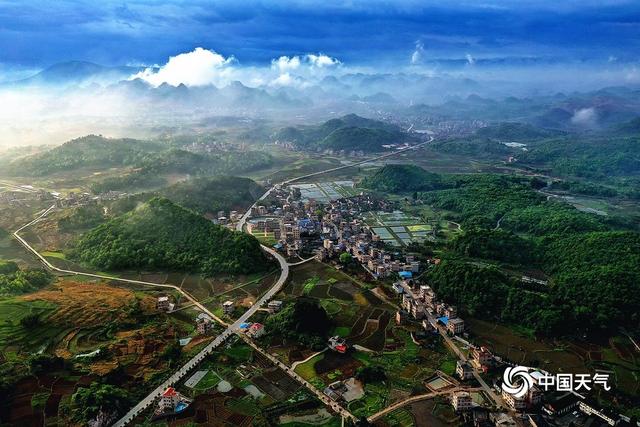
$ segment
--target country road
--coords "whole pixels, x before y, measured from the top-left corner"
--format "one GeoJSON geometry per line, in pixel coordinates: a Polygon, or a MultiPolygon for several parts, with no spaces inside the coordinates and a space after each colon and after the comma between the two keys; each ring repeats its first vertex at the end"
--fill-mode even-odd
{"type": "Polygon", "coordinates": [[[455,392],[462,391],[475,391],[480,390],[480,388],[458,387],[454,387],[456,388],[439,391],[437,391],[425,394],[408,397],[407,399],[397,402],[370,416],[366,419],[371,423],[395,410],[410,404],[424,400],[432,399],[437,396],[451,394],[455,392]]]}
{"type": "Polygon", "coordinates": [[[227,328],[209,344],[130,410],[119,420],[113,426],[118,427],[124,426],[149,407],[161,394],[166,388],[175,384],[185,377],[188,372],[196,366],[217,347],[221,344],[231,335],[239,332],[239,325],[247,320],[260,308],[279,291],[286,281],[289,273],[289,266],[285,259],[274,250],[263,245],[262,249],[276,258],[280,265],[281,273],[276,283],[241,316],[235,322],[230,325],[218,317],[188,293],[177,286],[130,279],[126,279],[113,276],[76,271],[59,268],[53,265],[20,236],[20,232],[39,221],[55,208],[55,203],[35,219],[16,230],[13,235],[24,247],[32,253],[49,269],[57,272],[120,282],[171,289],[180,293],[194,305],[227,328]]]}
{"type": "MultiPolygon", "coordinates": [[[[261,244],[262,249],[278,261],[281,272],[279,277],[275,284],[263,295],[242,315],[230,325],[218,317],[188,293],[178,286],[116,277],[107,275],[83,272],[58,268],[52,264],[19,235],[21,231],[39,221],[55,208],[54,204],[33,220],[16,230],[13,235],[26,249],[32,253],[49,269],[56,272],[134,284],[171,289],[180,293],[194,305],[227,328],[202,350],[132,408],[121,418],[112,425],[116,427],[123,427],[154,403],[166,388],[176,384],[183,378],[217,347],[223,343],[230,335],[237,334],[244,339],[255,349],[284,370],[293,378],[302,384],[313,393],[324,403],[345,418],[355,419],[353,415],[337,403],[332,401],[291,369],[246,338],[240,331],[240,324],[244,323],[258,310],[279,292],[289,276],[289,267],[306,263],[312,258],[289,264],[284,257],[270,247],[261,244]]],[[[296,181],[348,168],[394,156],[408,151],[417,149],[434,140],[431,136],[430,140],[407,148],[389,153],[373,158],[338,167],[293,178],[284,181],[279,185],[286,185],[296,181]]],[[[265,199],[276,186],[274,185],[265,192],[243,215],[236,226],[236,231],[244,231],[244,226],[250,214],[251,210],[258,202],[265,199]]]]}

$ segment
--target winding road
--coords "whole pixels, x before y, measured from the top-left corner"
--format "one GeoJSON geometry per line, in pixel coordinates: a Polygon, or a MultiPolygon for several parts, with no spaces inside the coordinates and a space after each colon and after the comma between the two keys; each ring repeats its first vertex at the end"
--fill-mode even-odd
{"type": "MultiPolygon", "coordinates": [[[[166,388],[176,384],[209,355],[213,350],[224,342],[230,335],[237,334],[256,350],[266,357],[311,391],[324,403],[345,418],[355,419],[353,415],[337,403],[332,401],[282,362],[259,347],[240,332],[240,324],[244,323],[258,310],[279,292],[288,278],[290,266],[298,265],[308,262],[312,258],[289,264],[284,257],[268,246],[261,245],[263,251],[275,258],[280,267],[281,273],[275,284],[264,294],[242,315],[233,323],[229,324],[218,317],[188,293],[178,286],[131,279],[59,268],[52,264],[20,236],[20,232],[41,220],[55,208],[55,204],[42,212],[38,217],[16,230],[13,235],[24,247],[38,258],[46,268],[56,272],[134,284],[175,290],[184,296],[195,306],[227,328],[203,349],[113,424],[114,427],[121,427],[125,426],[153,404],[166,388]]],[[[372,158],[341,166],[293,178],[283,181],[278,185],[287,185],[293,182],[353,167],[374,161],[380,160],[419,148],[433,141],[433,137],[428,141],[403,149],[372,158]]],[[[268,197],[278,184],[270,188],[245,212],[236,225],[236,231],[244,231],[244,226],[251,213],[251,208],[268,197]]]]}

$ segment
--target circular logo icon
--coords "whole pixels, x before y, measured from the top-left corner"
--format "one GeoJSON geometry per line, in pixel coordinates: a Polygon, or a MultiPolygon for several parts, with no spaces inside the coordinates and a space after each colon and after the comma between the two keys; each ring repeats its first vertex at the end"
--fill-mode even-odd
{"type": "Polygon", "coordinates": [[[529,390],[534,384],[534,378],[528,373],[528,368],[523,366],[517,366],[515,367],[510,367],[506,368],[503,375],[502,390],[518,398],[525,396],[529,390]]]}

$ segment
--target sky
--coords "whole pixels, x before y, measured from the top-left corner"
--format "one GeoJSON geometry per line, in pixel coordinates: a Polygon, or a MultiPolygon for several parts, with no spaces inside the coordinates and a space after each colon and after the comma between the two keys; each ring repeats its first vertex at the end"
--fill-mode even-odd
{"type": "Polygon", "coordinates": [[[165,64],[168,58],[201,47],[244,65],[266,64],[282,56],[326,55],[350,66],[407,67],[438,61],[469,65],[508,62],[610,62],[632,63],[640,59],[640,2],[633,0],[550,0],[382,1],[376,0],[324,1],[188,0],[155,1],[151,0],[120,1],[108,0],[0,0],[0,71],[38,69],[60,61],[83,60],[108,65],[132,64],[137,65],[165,64]]]}

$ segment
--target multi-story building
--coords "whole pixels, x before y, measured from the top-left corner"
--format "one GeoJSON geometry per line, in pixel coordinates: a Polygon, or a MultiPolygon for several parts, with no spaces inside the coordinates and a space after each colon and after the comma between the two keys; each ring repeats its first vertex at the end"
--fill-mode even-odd
{"type": "Polygon", "coordinates": [[[468,363],[463,361],[458,360],[456,366],[456,373],[462,380],[466,380],[472,378],[473,376],[473,370],[472,366],[468,363]]]}
{"type": "Polygon", "coordinates": [[[157,310],[166,312],[170,310],[170,302],[169,297],[165,296],[158,297],[156,305],[157,310]]]}
{"type": "Polygon", "coordinates": [[[486,372],[493,366],[494,359],[492,354],[488,348],[483,346],[479,347],[476,347],[471,350],[472,363],[478,368],[486,372]]]}
{"type": "Polygon", "coordinates": [[[222,304],[223,312],[225,315],[229,315],[233,313],[234,309],[234,304],[232,301],[228,300],[222,304]]]}
{"type": "Polygon", "coordinates": [[[177,391],[172,387],[168,387],[161,396],[159,403],[159,408],[164,412],[169,411],[173,411],[180,400],[180,397],[177,391]]]}
{"type": "Polygon", "coordinates": [[[528,406],[527,395],[521,397],[517,397],[503,390],[502,393],[502,397],[505,403],[514,410],[518,411],[525,410],[528,406]]]}
{"type": "Polygon", "coordinates": [[[471,395],[467,392],[461,391],[453,394],[452,399],[452,403],[453,407],[456,412],[461,412],[471,410],[473,407],[473,401],[471,395]]]}
{"type": "Polygon", "coordinates": [[[454,318],[452,319],[448,319],[447,325],[447,329],[450,333],[455,335],[464,332],[464,322],[462,319],[458,318],[454,318]]]}

